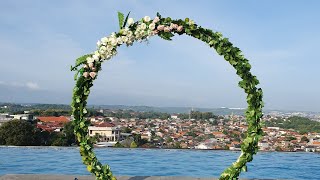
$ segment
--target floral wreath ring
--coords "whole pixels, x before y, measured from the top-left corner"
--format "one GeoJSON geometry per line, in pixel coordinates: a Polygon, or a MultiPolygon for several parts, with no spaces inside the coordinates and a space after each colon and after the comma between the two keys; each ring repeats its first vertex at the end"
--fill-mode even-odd
{"type": "Polygon", "coordinates": [[[241,171],[247,171],[246,163],[253,160],[253,155],[257,153],[258,149],[258,142],[263,133],[261,127],[260,120],[262,117],[262,109],[263,105],[262,98],[262,89],[256,87],[259,83],[256,77],[250,73],[251,66],[246,58],[242,54],[239,48],[233,46],[227,38],[223,38],[222,34],[199,26],[187,17],[185,20],[174,20],[169,17],[163,19],[158,12],[154,20],[147,16],[136,22],[131,18],[127,14],[126,19],[122,13],[118,13],[120,30],[118,33],[113,33],[108,37],[103,37],[97,44],[97,49],[94,53],[82,56],[76,60],[76,65],[70,69],[77,72],[75,76],[76,84],[73,90],[72,108],[74,119],[74,131],[80,146],[80,152],[83,163],[87,166],[87,170],[96,176],[96,179],[111,180],[116,179],[111,172],[109,165],[102,165],[98,160],[93,150],[93,144],[88,134],[88,127],[90,123],[85,117],[87,113],[86,105],[90,90],[93,85],[93,81],[97,78],[97,74],[101,69],[101,65],[103,61],[111,59],[117,53],[116,48],[124,44],[131,46],[133,42],[146,40],[150,37],[156,35],[166,40],[170,40],[176,34],[180,35],[185,34],[205,42],[234,67],[238,76],[242,79],[238,84],[244,90],[247,95],[247,100],[248,106],[245,114],[248,127],[246,134],[246,138],[242,141],[241,148],[241,154],[236,161],[221,174],[220,179],[235,179],[240,175],[241,171]],[[84,67],[77,69],[81,64],[84,67]]]}

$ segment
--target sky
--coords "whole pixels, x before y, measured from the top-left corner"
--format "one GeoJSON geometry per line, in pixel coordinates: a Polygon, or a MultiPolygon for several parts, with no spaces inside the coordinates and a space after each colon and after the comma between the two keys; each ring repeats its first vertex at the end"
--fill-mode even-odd
{"type": "MultiPolygon", "coordinates": [[[[137,20],[147,15],[153,18],[158,11],[164,17],[176,19],[188,17],[200,26],[220,32],[241,50],[252,66],[252,72],[260,81],[260,86],[264,92],[265,109],[313,111],[320,112],[320,66],[319,55],[320,27],[320,1],[315,0],[303,1],[284,0],[256,1],[251,0],[239,1],[190,1],[172,1],[168,0],[154,1],[131,0],[115,1],[58,0],[54,1],[38,0],[23,1],[19,0],[0,0],[0,102],[33,103],[52,103],[67,104],[71,102],[72,90],[75,83],[73,79],[74,72],[70,72],[70,66],[74,64],[76,57],[95,51],[97,40],[119,30],[117,15],[118,11],[125,13],[131,12],[130,17],[137,20]]],[[[176,36],[170,41],[165,41],[158,37],[152,37],[148,43],[137,43],[130,47],[125,46],[118,48],[118,55],[103,64],[103,68],[94,84],[89,99],[89,104],[124,105],[173,106],[194,107],[246,107],[245,93],[238,86],[239,78],[232,67],[212,49],[202,42],[187,36],[176,36]]]]}

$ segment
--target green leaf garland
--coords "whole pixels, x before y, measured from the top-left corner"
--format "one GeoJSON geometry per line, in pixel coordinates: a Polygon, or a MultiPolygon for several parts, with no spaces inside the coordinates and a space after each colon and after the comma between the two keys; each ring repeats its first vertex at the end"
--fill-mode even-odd
{"type": "Polygon", "coordinates": [[[71,105],[74,118],[74,131],[80,146],[80,152],[83,163],[87,166],[87,170],[96,176],[97,180],[116,180],[110,169],[109,165],[102,165],[98,160],[93,150],[93,143],[88,134],[88,127],[90,123],[86,116],[88,112],[86,111],[87,100],[90,93],[90,89],[93,85],[93,81],[97,78],[98,73],[101,69],[101,65],[104,60],[108,60],[116,54],[116,48],[124,44],[131,45],[136,41],[140,41],[145,40],[150,37],[156,35],[166,40],[170,40],[175,34],[180,35],[185,34],[200,40],[209,45],[209,47],[214,48],[219,55],[223,56],[226,61],[235,68],[237,74],[241,79],[238,86],[242,88],[247,95],[247,102],[248,106],[245,113],[248,128],[246,134],[246,138],[242,141],[241,148],[241,153],[237,160],[229,167],[224,170],[220,176],[220,180],[228,180],[237,179],[242,171],[247,171],[247,162],[253,161],[253,155],[258,152],[258,142],[263,132],[261,128],[261,123],[263,103],[262,98],[263,94],[262,89],[256,87],[259,83],[258,79],[250,73],[251,67],[247,58],[245,58],[239,48],[235,47],[231,42],[220,33],[200,27],[187,17],[185,20],[180,19],[174,20],[169,17],[163,18],[158,12],[156,17],[152,20],[147,16],[139,21],[133,22],[128,21],[129,13],[124,21],[124,14],[118,13],[120,32],[114,33],[109,37],[102,38],[98,43],[98,50],[93,53],[78,58],[74,67],[70,67],[72,71],[77,71],[75,76],[76,84],[73,90],[73,96],[71,105]],[[84,66],[78,70],[79,65],[84,66]]]}

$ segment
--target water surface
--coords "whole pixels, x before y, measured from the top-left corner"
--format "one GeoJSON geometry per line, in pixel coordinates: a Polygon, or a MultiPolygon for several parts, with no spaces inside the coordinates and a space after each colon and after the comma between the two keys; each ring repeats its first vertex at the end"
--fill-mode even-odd
{"type": "MultiPolygon", "coordinates": [[[[111,169],[115,175],[142,176],[182,176],[205,177],[218,177],[222,171],[234,161],[238,157],[240,152],[224,151],[179,150],[147,149],[126,149],[104,148],[96,148],[95,151],[99,159],[102,163],[108,163],[111,167],[111,169]]],[[[50,174],[89,175],[85,167],[82,163],[78,148],[74,147],[0,147],[0,175],[7,174],[50,174]]],[[[253,162],[248,164],[248,172],[240,174],[242,178],[270,178],[293,179],[309,179],[320,180],[320,154],[310,153],[259,152],[254,158],[253,162]]]]}

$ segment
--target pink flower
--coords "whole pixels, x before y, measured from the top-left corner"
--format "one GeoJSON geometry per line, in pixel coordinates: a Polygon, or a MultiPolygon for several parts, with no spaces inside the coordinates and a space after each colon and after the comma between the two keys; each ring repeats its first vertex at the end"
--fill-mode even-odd
{"type": "Polygon", "coordinates": [[[159,31],[157,30],[155,30],[151,32],[155,35],[156,33],[157,35],[159,31]]]}
{"type": "Polygon", "coordinates": [[[88,65],[91,69],[92,67],[93,69],[94,65],[93,63],[89,63],[88,65]]]}
{"type": "Polygon", "coordinates": [[[160,21],[160,18],[157,16],[156,16],[153,21],[153,23],[156,23],[160,21]]]}
{"type": "Polygon", "coordinates": [[[183,30],[183,26],[178,26],[177,29],[178,32],[182,32],[183,30]]]}
{"type": "Polygon", "coordinates": [[[164,25],[159,25],[157,28],[158,31],[163,31],[165,27],[164,25]]]}
{"type": "Polygon", "coordinates": [[[96,71],[96,67],[92,67],[92,69],[91,67],[92,71],[96,71]]]}
{"type": "Polygon", "coordinates": [[[89,73],[88,72],[84,72],[83,75],[86,79],[89,75],[89,73]]]}
{"type": "Polygon", "coordinates": [[[171,23],[170,25],[170,29],[177,29],[178,25],[176,24],[171,23]]]}
{"type": "Polygon", "coordinates": [[[164,26],[164,32],[170,32],[170,27],[166,26],[165,28],[164,26]]]}
{"type": "Polygon", "coordinates": [[[91,78],[95,78],[96,76],[96,72],[90,72],[89,74],[91,78]]]}

